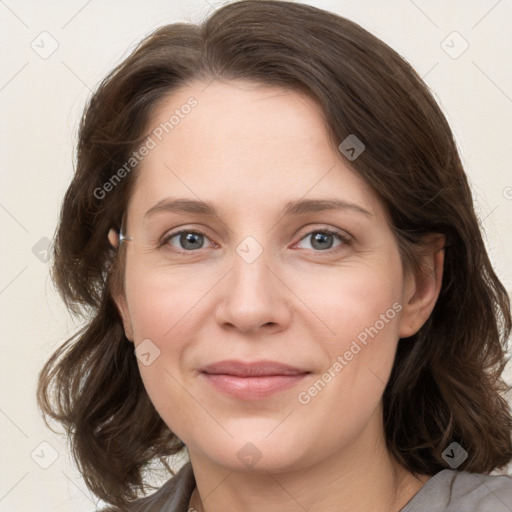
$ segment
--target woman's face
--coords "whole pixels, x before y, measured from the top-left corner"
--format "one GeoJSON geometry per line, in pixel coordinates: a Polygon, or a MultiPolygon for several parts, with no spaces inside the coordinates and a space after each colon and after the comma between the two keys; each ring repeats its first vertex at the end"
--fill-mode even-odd
{"type": "Polygon", "coordinates": [[[382,431],[381,398],[392,367],[398,338],[413,334],[423,322],[407,309],[415,281],[405,279],[397,246],[380,201],[365,182],[350,170],[344,156],[330,147],[320,108],[300,93],[241,82],[189,85],[168,97],[152,118],[151,131],[179,111],[182,115],[160,142],[153,131],[147,132],[156,143],[141,162],[134,191],[128,209],[126,235],[131,238],[126,247],[125,297],[118,301],[128,338],[135,343],[140,371],[149,396],[166,424],[187,445],[189,452],[235,471],[250,468],[281,470],[303,466],[343,451],[348,457],[355,445],[370,448],[382,431]],[[237,376],[237,363],[276,362],[296,368],[293,375],[278,367],[264,366],[248,371],[252,376],[237,376]],[[229,360],[235,365],[221,365],[205,373],[205,366],[229,360]],[[192,108],[180,109],[192,95],[198,103],[192,108]]]}

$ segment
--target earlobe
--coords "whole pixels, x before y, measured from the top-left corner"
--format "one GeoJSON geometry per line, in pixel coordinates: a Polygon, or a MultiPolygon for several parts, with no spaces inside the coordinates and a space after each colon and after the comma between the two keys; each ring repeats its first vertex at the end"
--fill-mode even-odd
{"type": "Polygon", "coordinates": [[[409,275],[404,286],[404,300],[402,316],[401,315],[399,334],[400,338],[405,338],[414,335],[424,324],[431,314],[439,296],[442,283],[444,263],[444,251],[445,237],[442,235],[436,235],[426,244],[430,249],[428,253],[423,257],[422,271],[415,275],[409,275]]]}

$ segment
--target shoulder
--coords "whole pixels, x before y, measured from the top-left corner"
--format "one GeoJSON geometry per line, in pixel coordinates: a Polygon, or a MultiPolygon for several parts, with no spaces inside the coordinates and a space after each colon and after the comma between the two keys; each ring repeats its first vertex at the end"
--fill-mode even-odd
{"type": "Polygon", "coordinates": [[[512,477],[504,475],[492,475],[450,470],[446,469],[441,471],[428,480],[401,512],[418,512],[422,511],[437,512],[458,512],[462,509],[466,512],[510,512],[512,508],[512,477]]]}
{"type": "MultiPolygon", "coordinates": [[[[195,486],[195,479],[190,462],[186,462],[180,469],[176,475],[172,477],[161,487],[155,493],[139,499],[131,503],[123,512],[187,512],[191,494],[195,486]]],[[[120,512],[117,508],[107,508],[97,512],[120,512]]]]}
{"type": "Polygon", "coordinates": [[[463,472],[454,472],[452,488],[452,501],[454,501],[456,507],[464,505],[466,508],[471,503],[475,512],[485,512],[489,511],[496,512],[509,512],[512,508],[512,477],[504,475],[493,475],[463,472]]]}

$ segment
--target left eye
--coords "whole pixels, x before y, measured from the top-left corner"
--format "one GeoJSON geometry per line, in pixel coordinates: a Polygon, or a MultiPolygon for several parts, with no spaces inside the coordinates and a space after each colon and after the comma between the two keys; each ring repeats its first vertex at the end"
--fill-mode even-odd
{"type": "Polygon", "coordinates": [[[301,239],[301,242],[309,239],[311,247],[306,247],[307,249],[311,248],[318,251],[322,251],[331,249],[337,247],[343,243],[349,241],[344,237],[338,233],[327,230],[317,230],[309,233],[301,239]],[[337,238],[338,244],[335,246],[333,245],[337,238]]]}

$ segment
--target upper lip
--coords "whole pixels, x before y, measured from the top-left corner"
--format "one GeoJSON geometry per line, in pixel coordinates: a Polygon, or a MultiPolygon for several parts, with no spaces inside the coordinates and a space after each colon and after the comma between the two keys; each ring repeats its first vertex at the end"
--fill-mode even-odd
{"type": "Polygon", "coordinates": [[[265,360],[259,361],[247,362],[236,360],[225,360],[207,365],[200,369],[203,373],[230,375],[244,377],[268,376],[287,375],[295,375],[309,373],[309,371],[279,362],[265,360]]]}

